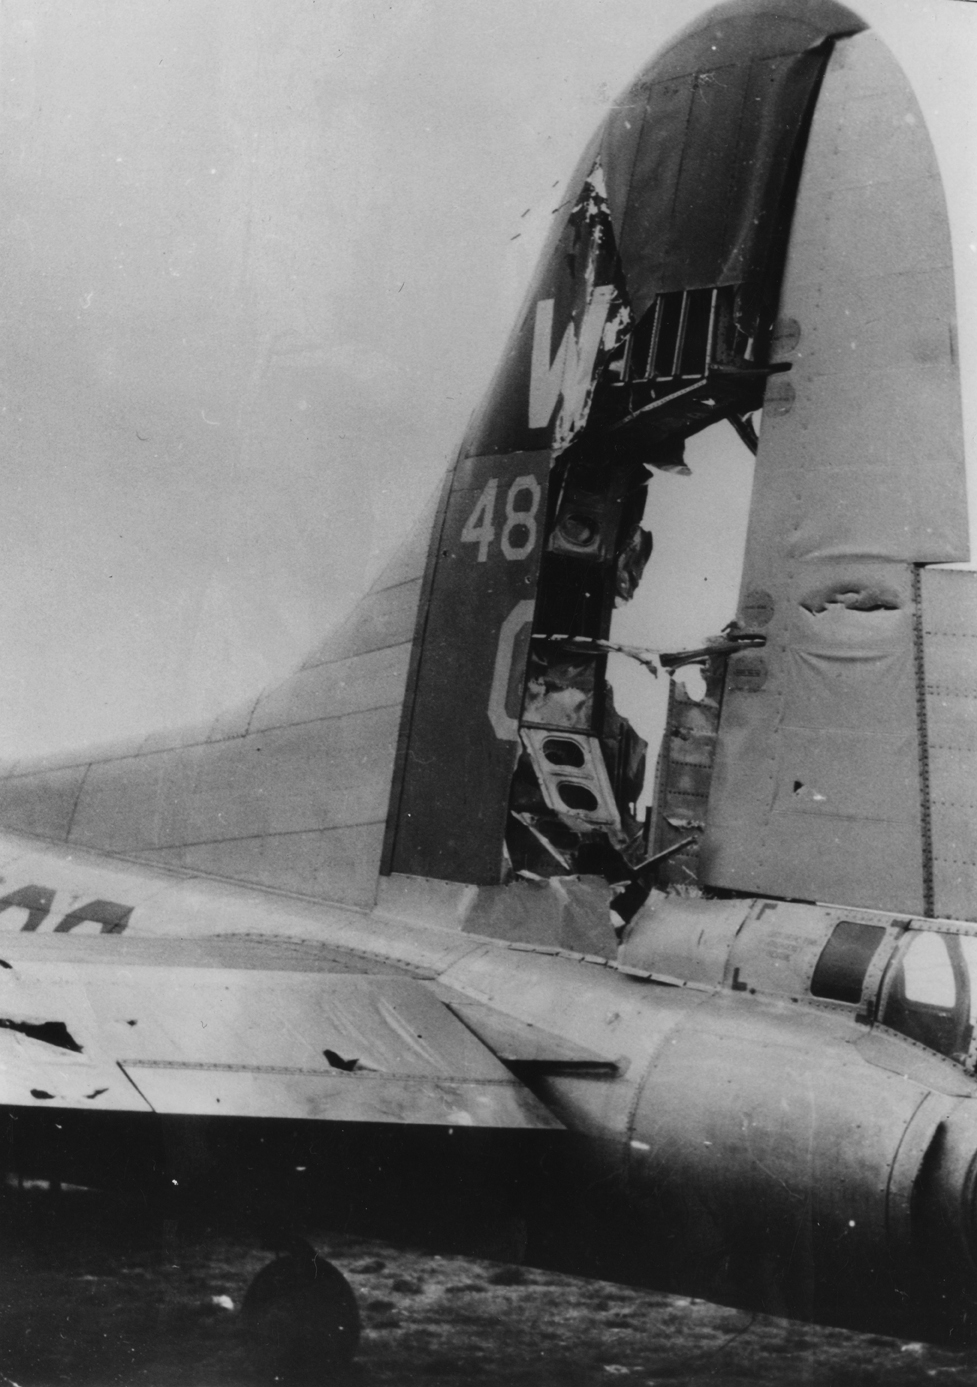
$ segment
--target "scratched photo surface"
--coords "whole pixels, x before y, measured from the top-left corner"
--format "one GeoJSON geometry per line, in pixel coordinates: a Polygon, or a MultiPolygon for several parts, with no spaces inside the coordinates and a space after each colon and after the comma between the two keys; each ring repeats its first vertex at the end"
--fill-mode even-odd
{"type": "MultiPolygon", "coordinates": [[[[0,525],[0,930],[0,1079],[7,1085],[0,1207],[0,1383],[233,1383],[261,1376],[240,1312],[248,1283],[294,1224],[347,1274],[360,1303],[363,1348],[344,1381],[592,1384],[616,1375],[642,1382],[924,1383],[977,1376],[975,1352],[927,1345],[920,1321],[880,1311],[866,1333],[776,1317],[788,1305],[758,1288],[748,1308],[721,1307],[699,1294],[629,1289],[619,1230],[599,1264],[622,1283],[518,1266],[524,1236],[511,1220],[475,1230],[465,1185],[438,1192],[443,1146],[393,1137],[348,1203],[329,1186],[336,1170],[355,1185],[363,1148],[280,1148],[270,1124],[328,1114],[351,1131],[373,1123],[480,1124],[550,1141],[549,1071],[583,1082],[621,1078],[621,1053],[580,990],[550,977],[545,951],[560,948],[603,968],[647,898],[646,858],[664,854],[655,883],[694,905],[701,862],[723,890],[840,907],[787,917],[756,988],[858,1003],[817,961],[830,935],[865,955],[864,987],[895,959],[883,1020],[923,1050],[911,1079],[949,1101],[971,1096],[975,1046],[896,1015],[912,996],[904,917],[974,920],[977,861],[953,824],[970,813],[971,723],[912,680],[910,611],[932,626],[935,669],[977,691],[971,647],[977,628],[953,569],[973,569],[977,408],[977,5],[963,0],[851,0],[912,91],[893,117],[911,133],[876,152],[895,194],[878,232],[909,244],[903,319],[921,384],[860,366],[887,343],[863,283],[850,303],[823,262],[814,298],[853,363],[848,384],[816,398],[840,454],[903,420],[911,458],[891,475],[869,455],[871,491],[840,468],[811,483],[821,433],[792,472],[754,445],[766,386],[768,438],[792,409],[790,372],[741,395],[676,451],[654,436],[644,514],[623,510],[613,583],[593,599],[607,618],[563,639],[559,572],[539,568],[550,460],[541,431],[573,456],[594,398],[585,364],[612,360],[639,316],[604,261],[614,188],[581,159],[599,124],[616,111],[619,148],[627,147],[624,91],[661,48],[711,7],[700,0],[85,0],[2,0],[0,7],[0,450],[7,484],[0,525]],[[736,654],[744,697],[770,669],[811,671],[810,707],[831,698],[831,659],[883,670],[831,747],[840,771],[828,790],[817,778],[824,741],[796,738],[782,790],[792,812],[759,830],[743,805],[762,791],[734,759],[755,724],[738,723],[704,855],[671,766],[666,724],[695,739],[719,677],[702,649],[738,617],[746,634],[766,622],[792,498],[838,484],[866,529],[834,546],[799,605],[814,629],[864,611],[897,634],[832,653],[736,654]],[[442,507],[447,539],[425,593],[433,658],[408,669],[413,616],[385,595],[419,580],[434,508],[463,438],[486,443],[442,507]],[[505,978],[409,930],[428,925],[532,948],[512,1022],[505,978]],[[572,759],[584,838],[557,822],[545,748],[554,725],[572,759]],[[569,204],[585,298],[567,310],[558,269],[534,280],[569,204]],[[133,1137],[126,1116],[230,1116],[208,1153],[185,1131],[133,1137]],[[323,714],[317,670],[342,659],[351,672],[327,692],[341,732],[310,749],[299,730],[323,714]],[[532,346],[527,396],[495,374],[518,325],[532,346]],[[929,808],[898,809],[930,717],[929,808]],[[383,689],[421,689],[408,756],[383,689]],[[597,705],[617,728],[611,786],[588,721],[597,705]],[[529,649],[539,573],[552,632],[529,649]],[[846,752],[883,708],[897,732],[846,752]],[[521,874],[519,903],[492,894],[505,863],[521,874]],[[851,821],[861,848],[845,867],[830,856],[851,821]],[[627,757],[646,742],[644,785],[628,780],[627,757]],[[676,812],[650,827],[657,779],[676,812]],[[222,1197],[179,1203],[183,1176],[222,1197]],[[945,225],[920,191],[941,175],[945,225]],[[616,852],[617,878],[593,845],[600,829],[616,852]],[[751,522],[755,476],[774,499],[751,522]],[[528,679],[521,716],[511,701],[516,666],[528,679]],[[373,919],[378,867],[394,874],[373,919]],[[87,1120],[98,1102],[112,1105],[103,1130],[87,1120]],[[834,788],[856,810],[830,819],[834,788]],[[237,761],[206,748],[248,742],[237,761]]],[[[732,901],[695,985],[747,987],[763,924],[732,901]]],[[[639,977],[676,981],[681,922],[668,935],[632,928],[619,960],[639,977]]],[[[704,1124],[726,1081],[704,1047],[669,1101],[704,1124]]],[[[927,1126],[892,1100],[903,1165],[935,1148],[943,1108],[927,1126]]],[[[958,1004],[977,968],[977,946],[963,933],[950,949],[958,1004]]],[[[880,1027],[868,1062],[891,1078],[906,1072],[880,1027]]],[[[801,373],[791,318],[780,317],[772,353],[801,373]]],[[[941,940],[921,931],[915,968],[935,977],[941,940]]],[[[723,299],[682,301],[680,335],[698,311],[719,322],[723,299]]],[[[480,1200],[489,1148],[473,1142],[467,1161],[480,1200]]],[[[579,1185],[562,1217],[572,1225],[590,1188],[579,1185]]],[[[803,213],[833,217],[835,187],[803,213]]],[[[893,1219],[916,1217],[911,1181],[893,1219]]],[[[953,1011],[934,982],[922,1005],[953,1011]]],[[[660,364],[665,302],[648,358],[660,364]]]]}

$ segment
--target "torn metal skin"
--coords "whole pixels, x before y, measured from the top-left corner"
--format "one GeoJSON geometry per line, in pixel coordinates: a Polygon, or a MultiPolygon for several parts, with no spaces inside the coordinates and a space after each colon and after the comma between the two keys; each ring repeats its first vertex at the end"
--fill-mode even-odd
{"type": "Polygon", "coordinates": [[[553,428],[553,456],[543,548],[519,725],[521,752],[510,789],[505,851],[512,874],[526,878],[599,874],[620,891],[614,910],[619,925],[631,917],[654,884],[694,879],[696,842],[702,830],[727,655],[764,641],[764,636],[732,627],[693,650],[663,655],[618,646],[609,640],[613,610],[634,597],[652,551],[654,537],[644,521],[649,481],[656,469],[685,472],[684,437],[725,416],[741,422],[760,401],[769,370],[762,352],[774,326],[767,316],[746,338],[736,285],[660,294],[639,319],[631,309],[598,161],[584,181],[560,243],[576,298],[577,333],[569,329],[551,357],[553,300],[537,303],[530,419],[540,425],[563,400],[553,428]],[[639,660],[653,674],[695,662],[705,670],[708,691],[704,707],[693,715],[710,723],[699,737],[694,768],[669,742],[689,734],[677,712],[693,700],[675,696],[659,762],[656,804],[642,823],[637,808],[644,787],[647,744],[617,711],[607,675],[607,653],[619,649],[639,660]],[[595,314],[603,325],[598,341],[595,314]],[[696,811],[688,814],[690,791],[696,811]]]}

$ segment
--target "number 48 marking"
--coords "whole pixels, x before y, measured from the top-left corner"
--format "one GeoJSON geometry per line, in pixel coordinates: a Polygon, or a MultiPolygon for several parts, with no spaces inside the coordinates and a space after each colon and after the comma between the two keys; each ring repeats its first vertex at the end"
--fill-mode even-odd
{"type": "MultiPolygon", "coordinates": [[[[505,519],[500,538],[500,547],[506,560],[518,560],[526,558],[533,550],[537,537],[536,517],[541,498],[541,487],[533,475],[525,475],[516,478],[510,486],[505,499],[505,519]],[[531,501],[527,509],[516,509],[515,501],[523,493],[528,493],[531,501]],[[517,533],[525,529],[525,540],[519,544],[517,533]]],[[[487,562],[489,550],[496,536],[494,519],[499,480],[493,477],[486,484],[461,532],[461,542],[478,544],[477,562],[487,562]]]]}

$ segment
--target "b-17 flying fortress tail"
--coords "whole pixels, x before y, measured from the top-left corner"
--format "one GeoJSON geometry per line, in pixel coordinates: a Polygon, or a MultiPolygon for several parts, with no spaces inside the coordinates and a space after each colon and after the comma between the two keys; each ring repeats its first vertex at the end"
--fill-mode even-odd
{"type": "Polygon", "coordinates": [[[969,558],[953,263],[943,186],[921,108],[894,56],[859,16],[831,0],[730,0],[695,20],[638,75],[595,134],[569,183],[496,378],[427,514],[348,619],[283,683],[196,728],[5,768],[0,779],[0,1098],[9,1119],[33,1110],[17,1159],[41,1153],[55,1114],[89,1150],[100,1122],[184,1120],[220,1149],[249,1122],[326,1152],[354,1139],[360,1158],[439,1133],[425,1156],[464,1192],[471,1133],[505,1151],[491,1205],[526,1259],[805,1318],[962,1345],[973,1341],[977,1290],[977,834],[972,809],[977,592],[969,558]],[[740,594],[723,625],[672,651],[617,640],[611,618],[648,582],[661,477],[685,469],[685,440],[719,422],[757,456],[740,594]],[[618,708],[611,655],[671,682],[665,734],[652,745],[618,708]],[[701,698],[680,682],[688,669],[703,674],[701,698]]]}

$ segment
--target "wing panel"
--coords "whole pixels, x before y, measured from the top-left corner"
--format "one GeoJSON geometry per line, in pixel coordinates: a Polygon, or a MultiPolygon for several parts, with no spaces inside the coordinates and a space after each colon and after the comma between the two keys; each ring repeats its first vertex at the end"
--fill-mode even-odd
{"type": "Polygon", "coordinates": [[[233,970],[145,969],[92,969],[84,991],[100,1028],[122,1062],[176,1063],[312,1070],[328,1075],[337,1065],[324,1058],[327,1049],[356,1072],[421,1077],[504,1080],[505,1073],[484,1046],[459,1024],[425,984],[408,979],[341,975],[265,974],[233,970]]]}
{"type": "Polygon", "coordinates": [[[559,1125],[526,1089],[514,1082],[472,1083],[427,1077],[346,1076],[339,1074],[280,1074],[253,1069],[228,1070],[206,1067],[140,1065],[128,1062],[120,1067],[156,1113],[226,1117],[275,1117],[280,1119],[518,1129],[559,1129],[559,1125]]]}
{"type": "Polygon", "coordinates": [[[0,971],[0,1103],[154,1110],[158,1112],[423,1124],[549,1128],[559,1125],[493,1054],[423,982],[397,977],[263,972],[254,970],[95,965],[69,968],[55,964],[19,962],[0,971]]]}
{"type": "Polygon", "coordinates": [[[145,1112],[151,1111],[151,1105],[114,1062],[105,1055],[74,1053],[58,1045],[49,1044],[3,1028],[0,1032],[0,1105],[70,1108],[79,1110],[145,1112]]]}

